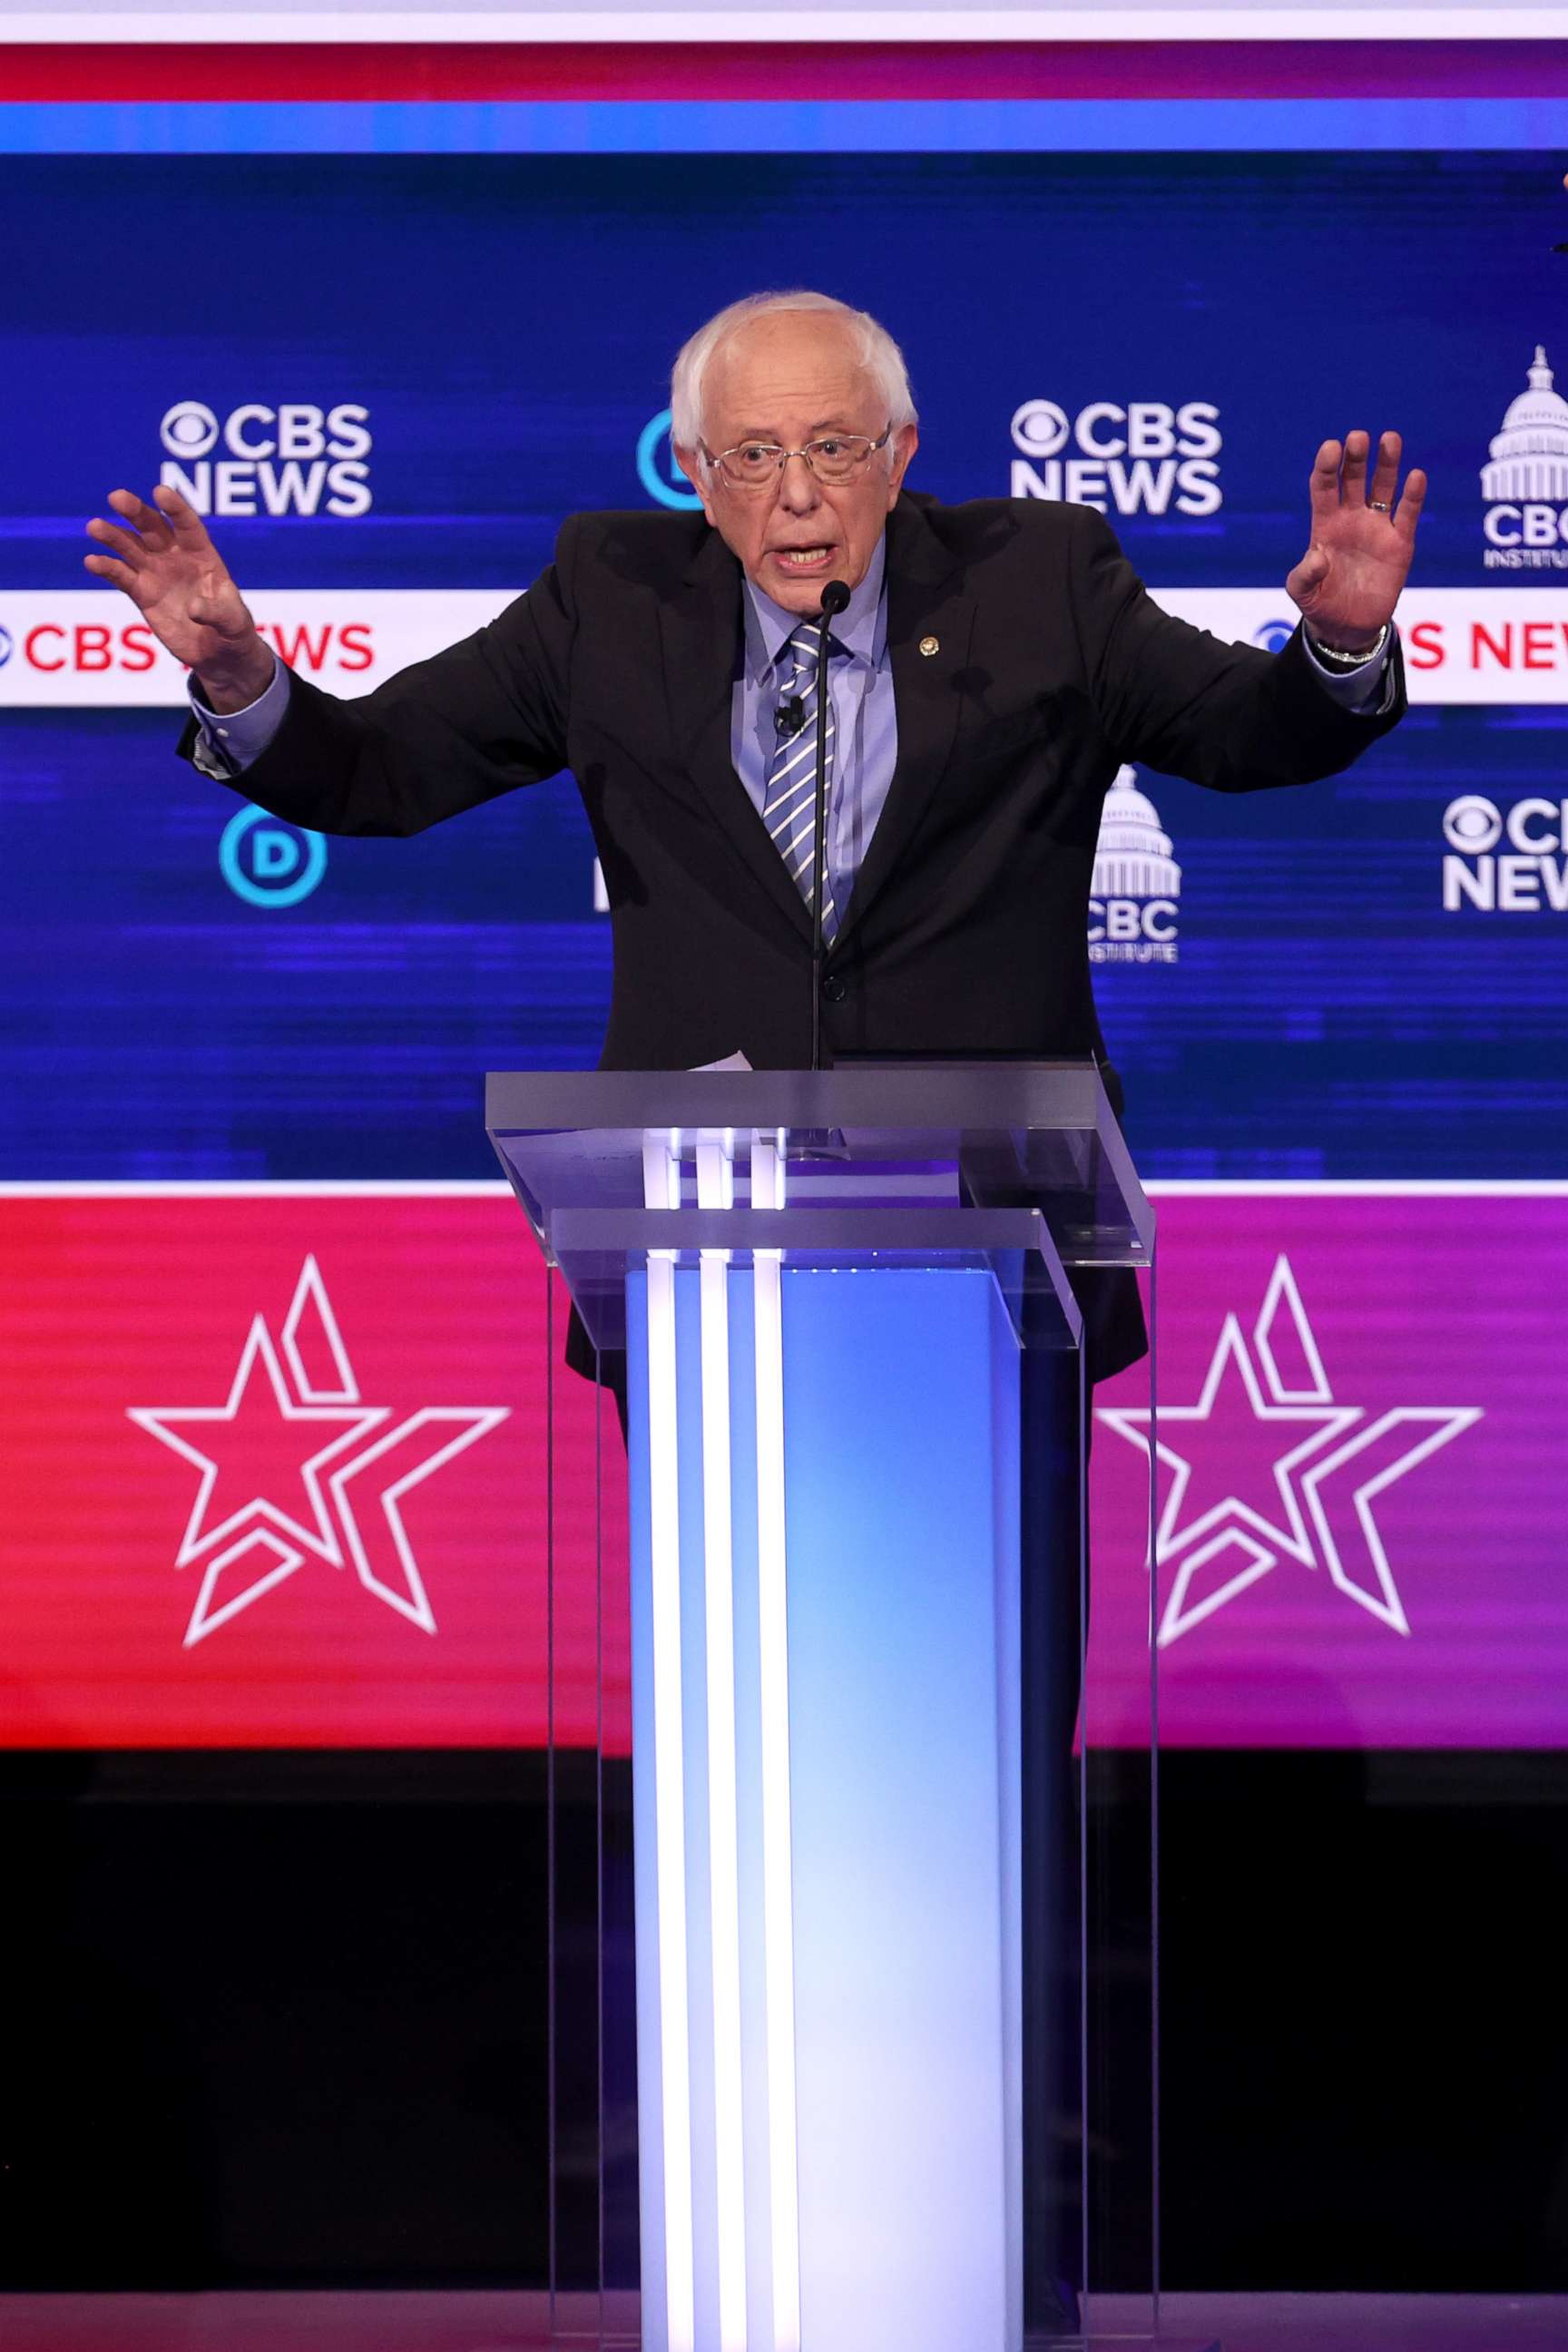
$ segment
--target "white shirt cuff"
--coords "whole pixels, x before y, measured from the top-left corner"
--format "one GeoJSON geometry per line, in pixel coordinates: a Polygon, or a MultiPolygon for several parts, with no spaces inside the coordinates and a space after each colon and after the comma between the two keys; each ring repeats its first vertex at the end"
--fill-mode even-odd
{"type": "Polygon", "coordinates": [[[1302,635],[1308,659],[1323,687],[1341,706],[1354,715],[1381,716],[1391,707],[1394,689],[1391,658],[1395,635],[1392,624],[1385,624],[1378,644],[1365,660],[1354,667],[1332,667],[1321,659],[1313,646],[1310,631],[1303,626],[1302,635]]]}
{"type": "Polygon", "coordinates": [[[221,781],[233,777],[255,762],[268,748],[282,723],[289,698],[289,673],[275,654],[273,677],[262,694],[238,712],[214,713],[199,698],[194,672],[188,681],[187,690],[199,731],[193,756],[200,771],[221,781]]]}

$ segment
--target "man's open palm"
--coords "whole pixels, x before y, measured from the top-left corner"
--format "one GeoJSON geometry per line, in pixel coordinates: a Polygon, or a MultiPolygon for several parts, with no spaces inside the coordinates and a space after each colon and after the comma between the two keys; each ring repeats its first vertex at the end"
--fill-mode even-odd
{"type": "Polygon", "coordinates": [[[109,552],[89,554],[84,559],[87,570],[125,591],[159,640],[178,661],[203,674],[230,675],[260,665],[261,649],[250,614],[199,517],[178,492],[163,485],[153,491],[153,505],[125,489],[115,490],[108,499],[121,523],[93,518],[86,529],[109,552]]]}
{"type": "Polygon", "coordinates": [[[1398,433],[1382,434],[1371,484],[1367,478],[1369,436],[1359,431],[1321,446],[1310,479],[1311,543],[1287,580],[1287,591],[1323,642],[1352,649],[1372,642],[1393,614],[1409,572],[1426,483],[1425,472],[1412,469],[1395,504],[1402,446],[1398,433]]]}

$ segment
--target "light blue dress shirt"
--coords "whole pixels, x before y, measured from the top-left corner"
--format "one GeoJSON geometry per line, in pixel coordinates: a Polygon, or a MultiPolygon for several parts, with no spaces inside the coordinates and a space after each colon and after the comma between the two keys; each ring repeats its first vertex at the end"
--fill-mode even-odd
{"type": "MultiPolygon", "coordinates": [[[[893,781],[898,742],[891,667],[887,646],[884,537],[830,635],[829,690],[836,730],[828,831],[828,861],[835,903],[842,917],[893,781]]],[[[742,667],[732,691],[731,757],[742,784],[761,814],[777,733],[773,717],[790,670],[779,659],[801,617],[779,606],[748,580],[745,584],[742,667]]],[[[235,714],[216,715],[201,702],[192,677],[189,697],[198,723],[197,765],[215,777],[236,779],[268,748],[282,721],[289,697],[289,672],[277,661],[271,684],[255,702],[235,714]]],[[[1355,669],[1329,669],[1306,644],[1309,658],[1327,694],[1357,715],[1376,716],[1386,709],[1394,685],[1389,671],[1392,629],[1366,661],[1355,669]]]]}
{"type": "MultiPolygon", "coordinates": [[[[887,649],[884,539],[879,542],[868,572],[831,628],[827,690],[835,728],[826,854],[833,902],[842,921],[854,882],[890,789],[898,752],[891,667],[887,649]]],[[[784,610],[748,580],[745,583],[743,665],[732,699],[731,757],[737,774],[759,814],[763,813],[768,773],[779,740],[774,714],[794,667],[785,649],[803,615],[784,610]]]]}

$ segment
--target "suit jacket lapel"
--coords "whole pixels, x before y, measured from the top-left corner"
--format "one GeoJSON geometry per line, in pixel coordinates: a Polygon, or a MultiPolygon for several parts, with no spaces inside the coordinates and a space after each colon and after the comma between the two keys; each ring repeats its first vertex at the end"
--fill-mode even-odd
{"type": "Polygon", "coordinates": [[[731,757],[732,694],[742,632],[741,568],[716,531],[708,533],[673,598],[660,599],[659,618],[671,724],[678,750],[692,779],[735,851],[776,908],[795,931],[810,938],[811,919],[804,901],[734,768],[731,757]]]}
{"type": "Polygon", "coordinates": [[[894,688],[898,743],[894,777],[837,933],[840,943],[860,920],[918,830],[949,761],[960,708],[959,677],[967,663],[975,608],[962,572],[915,505],[903,499],[889,515],[887,529],[888,647],[894,688]],[[922,653],[922,642],[936,650],[922,653]]]}

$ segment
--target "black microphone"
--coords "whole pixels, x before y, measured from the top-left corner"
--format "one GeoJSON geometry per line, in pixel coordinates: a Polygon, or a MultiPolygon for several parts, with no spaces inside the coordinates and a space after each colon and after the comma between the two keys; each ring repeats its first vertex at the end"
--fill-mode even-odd
{"type": "Polygon", "coordinates": [[[777,738],[781,741],[791,739],[799,732],[805,722],[805,709],[804,698],[796,694],[784,698],[775,709],[774,720],[777,738]]]}
{"type": "Polygon", "coordinates": [[[824,585],[818,616],[819,630],[816,678],[817,701],[813,898],[814,934],[812,972],[812,1070],[821,1069],[821,1010],[824,950],[823,918],[826,881],[826,767],[828,700],[827,672],[830,620],[848,606],[851,592],[844,582],[833,579],[824,585]]]}

